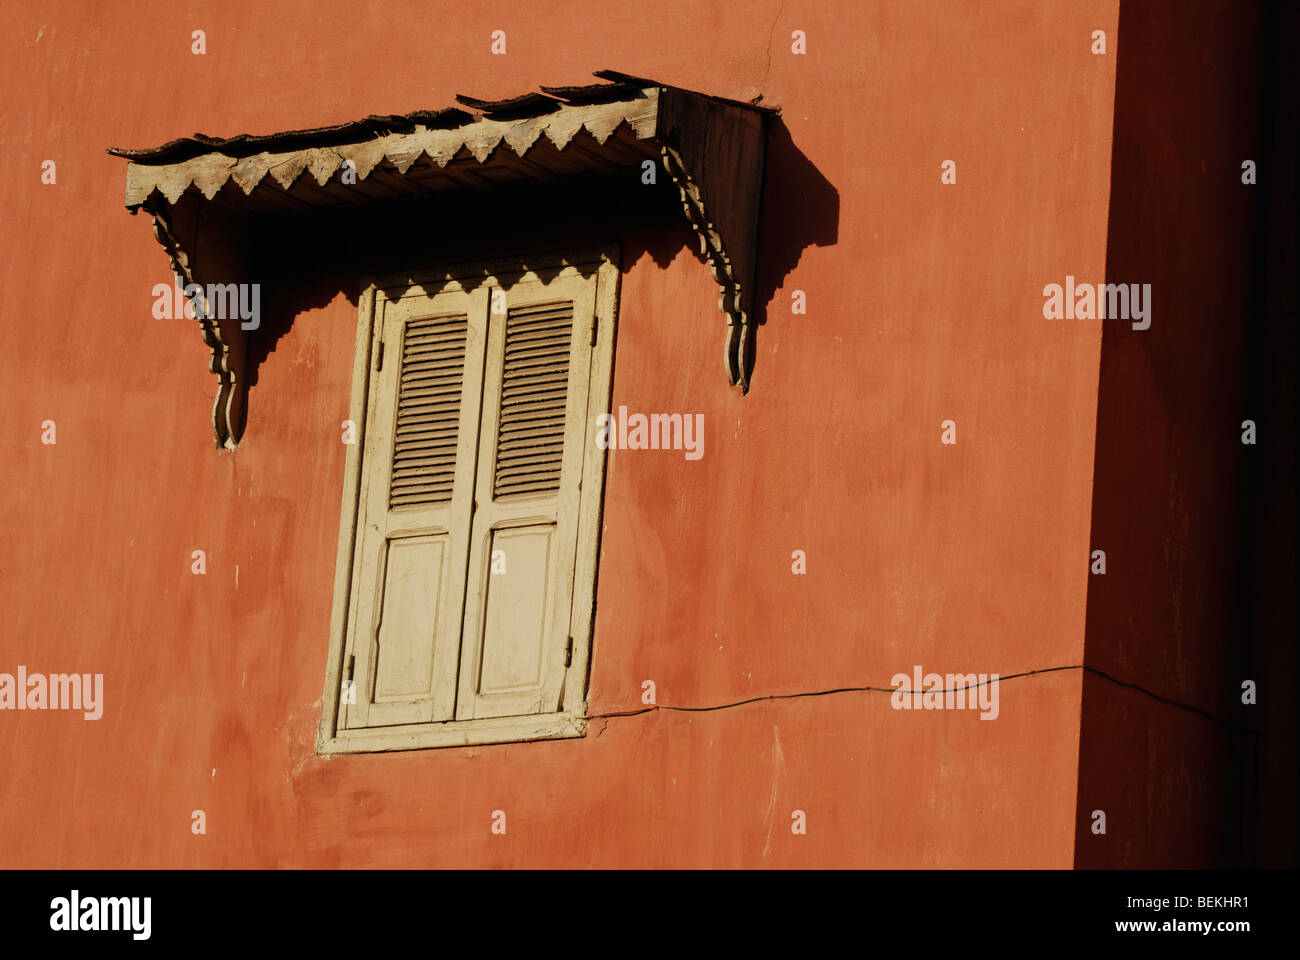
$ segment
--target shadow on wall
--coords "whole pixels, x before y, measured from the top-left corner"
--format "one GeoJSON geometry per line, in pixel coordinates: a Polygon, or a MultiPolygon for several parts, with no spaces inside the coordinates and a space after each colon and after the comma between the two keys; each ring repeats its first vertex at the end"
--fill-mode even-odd
{"type": "Polygon", "coordinates": [[[1294,440],[1294,78],[1280,38],[1294,36],[1294,8],[1203,2],[1158,6],[1124,1],[1120,10],[1106,282],[1151,283],[1150,329],[1135,331],[1127,320],[1103,321],[1090,550],[1105,550],[1106,573],[1089,575],[1076,832],[1076,865],[1200,867],[1293,866],[1295,849],[1294,440]],[[1254,161],[1258,183],[1243,184],[1243,162],[1254,161]],[[1244,420],[1256,423],[1256,444],[1242,443],[1244,420]],[[1256,683],[1257,704],[1242,703],[1244,682],[1256,683]],[[1105,816],[1105,834],[1096,831],[1097,810],[1105,816]]]}
{"type": "MultiPolygon", "coordinates": [[[[262,323],[249,339],[246,378],[247,396],[234,432],[237,439],[243,435],[260,367],[303,312],[325,306],[342,293],[355,307],[362,275],[426,271],[438,266],[517,258],[527,263],[530,254],[620,245],[624,270],[647,254],[663,269],[684,247],[706,264],[683,212],[678,191],[661,169],[655,185],[642,184],[639,168],[609,176],[560,186],[505,188],[433,202],[409,202],[264,220],[247,232],[254,272],[263,285],[262,323]]],[[[834,245],[838,235],[839,198],[836,190],[795,146],[784,123],[775,117],[768,126],[757,292],[758,323],[766,321],[766,305],[808,246],[834,245]]],[[[702,335],[717,339],[720,358],[726,318],[712,310],[715,327],[702,335]]]]}
{"type": "MultiPolygon", "coordinates": [[[[833,246],[838,242],[839,193],[793,142],[788,129],[778,117],[768,122],[766,134],[766,164],[760,220],[755,309],[757,326],[761,328],[767,321],[767,307],[787,276],[796,268],[805,249],[811,246],[833,246]]],[[[744,362],[751,384],[760,332],[749,339],[744,362]]]]}

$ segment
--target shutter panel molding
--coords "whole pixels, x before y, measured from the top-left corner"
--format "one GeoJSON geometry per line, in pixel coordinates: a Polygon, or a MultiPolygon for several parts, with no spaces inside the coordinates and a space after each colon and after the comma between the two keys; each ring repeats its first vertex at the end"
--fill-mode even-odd
{"type": "Polygon", "coordinates": [[[348,728],[388,726],[446,720],[453,715],[470,519],[472,508],[481,373],[486,336],[486,291],[471,295],[452,291],[435,297],[394,300],[378,295],[375,356],[384,356],[384,366],[371,376],[366,421],[366,462],[362,500],[364,507],[357,557],[358,587],[350,630],[355,703],[344,704],[342,725],[348,728]]]}
{"type": "Polygon", "coordinates": [[[493,326],[488,344],[483,406],[481,464],[472,536],[468,594],[457,715],[459,719],[535,714],[556,710],[562,684],[572,602],[581,473],[586,437],[585,423],[591,348],[587,335],[595,316],[595,284],[574,277],[546,284],[518,285],[509,291],[504,322],[493,326]],[[494,552],[504,563],[505,573],[492,573],[494,552]],[[521,430],[531,435],[516,441],[521,430]]]}
{"type": "Polygon", "coordinates": [[[445,746],[580,736],[586,731],[585,687],[592,637],[596,562],[605,455],[595,444],[595,417],[609,410],[618,277],[616,249],[501,263],[368,280],[362,290],[353,378],[352,419],[358,424],[359,442],[348,447],[329,662],[317,749],[321,754],[445,746]]]}

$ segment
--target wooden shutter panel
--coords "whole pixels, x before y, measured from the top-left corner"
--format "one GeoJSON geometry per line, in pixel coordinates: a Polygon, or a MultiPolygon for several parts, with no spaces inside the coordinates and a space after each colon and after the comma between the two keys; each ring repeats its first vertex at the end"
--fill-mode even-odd
{"type": "Polygon", "coordinates": [[[519,283],[509,289],[507,314],[493,316],[487,348],[476,494],[477,507],[471,530],[466,613],[456,718],[514,717],[558,710],[568,654],[591,353],[590,341],[595,307],[595,280],[572,275],[548,283],[519,283]],[[505,572],[493,573],[494,556],[505,564],[505,572]]]}
{"type": "Polygon", "coordinates": [[[340,727],[371,727],[448,720],[454,715],[476,453],[487,320],[486,290],[470,294],[459,292],[376,301],[383,308],[372,353],[383,368],[371,372],[356,562],[357,594],[348,626],[355,703],[342,705],[340,727]]]}

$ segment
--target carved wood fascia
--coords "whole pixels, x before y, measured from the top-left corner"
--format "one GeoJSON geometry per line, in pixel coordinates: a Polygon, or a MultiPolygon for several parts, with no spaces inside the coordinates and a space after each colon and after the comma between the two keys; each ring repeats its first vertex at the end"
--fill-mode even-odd
{"type": "MultiPolygon", "coordinates": [[[[380,167],[390,165],[402,176],[425,156],[442,170],[466,150],[479,164],[488,164],[502,146],[521,159],[543,139],[562,152],[584,131],[601,147],[620,130],[626,129],[638,141],[652,138],[657,114],[657,88],[647,88],[633,100],[563,108],[543,116],[513,120],[479,117],[452,129],[416,125],[410,132],[394,132],[356,142],[306,147],[268,145],[267,149],[242,156],[231,156],[217,150],[166,163],[134,159],[128,164],[125,200],[128,210],[142,205],[156,192],[173,204],[192,189],[210,201],[229,186],[250,198],[258,188],[273,183],[287,193],[304,177],[322,188],[337,178],[346,162],[358,181],[368,180],[380,167]]],[[[127,156],[151,151],[114,150],[114,154],[127,156]]]]}

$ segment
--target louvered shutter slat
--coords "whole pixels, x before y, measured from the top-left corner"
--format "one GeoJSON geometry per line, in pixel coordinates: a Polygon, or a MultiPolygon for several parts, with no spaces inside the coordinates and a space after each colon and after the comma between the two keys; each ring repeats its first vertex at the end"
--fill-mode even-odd
{"type": "Polygon", "coordinates": [[[501,382],[501,406],[495,462],[494,492],[497,496],[558,490],[564,440],[564,413],[568,389],[570,343],[572,339],[573,305],[567,302],[518,308],[507,314],[501,382]],[[544,421],[537,421],[538,413],[552,414],[544,421]],[[526,435],[518,432],[525,423],[530,425],[526,435]],[[508,437],[516,438],[506,446],[508,437]]]}
{"type": "Polygon", "coordinates": [[[459,424],[466,349],[467,326],[463,318],[428,318],[408,321],[404,329],[399,380],[394,455],[391,467],[390,506],[409,507],[444,502],[450,499],[456,463],[455,447],[459,424]],[[445,446],[451,450],[444,456],[433,455],[445,446]]]}

